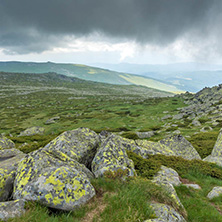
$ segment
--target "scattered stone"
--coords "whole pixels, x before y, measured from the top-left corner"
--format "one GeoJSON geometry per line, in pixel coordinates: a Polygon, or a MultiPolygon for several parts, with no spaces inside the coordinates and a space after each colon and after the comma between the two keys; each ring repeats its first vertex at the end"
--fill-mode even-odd
{"type": "Polygon", "coordinates": [[[175,153],[176,156],[180,156],[184,158],[189,160],[196,159],[201,159],[200,155],[198,153],[195,149],[191,144],[191,143],[186,140],[182,135],[174,135],[176,136],[171,136],[160,141],[159,141],[160,143],[165,145],[166,146],[175,153]]]}
{"type": "Polygon", "coordinates": [[[165,115],[165,116],[160,119],[162,120],[171,119],[172,117],[172,115],[165,115]]]}
{"type": "Polygon", "coordinates": [[[141,139],[149,138],[155,135],[155,132],[153,131],[149,131],[145,132],[136,132],[137,136],[141,139]]]}
{"type": "Polygon", "coordinates": [[[27,129],[19,134],[19,136],[28,136],[39,135],[43,135],[45,131],[46,130],[42,127],[38,127],[34,126],[34,127],[27,128],[27,129]]]}
{"type": "Polygon", "coordinates": [[[214,130],[209,126],[207,126],[203,127],[200,131],[202,132],[206,132],[214,130]]]}
{"type": "Polygon", "coordinates": [[[52,124],[57,123],[55,122],[61,118],[58,116],[54,117],[53,117],[47,120],[45,120],[47,121],[43,124],[48,125],[52,124]]]}
{"type": "Polygon", "coordinates": [[[25,201],[23,200],[14,200],[16,201],[0,202],[0,220],[7,221],[12,218],[16,217],[20,217],[24,212],[25,214],[25,201]]]}
{"type": "Polygon", "coordinates": [[[152,181],[156,183],[164,183],[166,182],[171,184],[177,186],[181,184],[181,182],[179,178],[179,176],[177,172],[171,168],[168,168],[164,166],[161,166],[161,170],[155,175],[152,181]]]}
{"type": "Polygon", "coordinates": [[[176,130],[172,132],[174,133],[172,134],[180,135],[181,133],[181,131],[180,130],[176,130]]]}
{"type": "Polygon", "coordinates": [[[173,208],[172,207],[165,204],[158,203],[154,203],[152,204],[151,205],[152,209],[154,210],[155,214],[158,218],[154,219],[145,220],[144,222],[186,222],[186,221],[182,215],[181,215],[173,208]]]}
{"type": "Polygon", "coordinates": [[[107,139],[103,141],[101,145],[92,162],[92,171],[95,175],[97,177],[103,176],[106,171],[117,171],[118,169],[125,170],[127,171],[127,175],[130,176],[134,176],[135,174],[134,164],[133,161],[128,158],[124,145],[124,139],[123,141],[121,137],[114,135],[110,135],[107,139]]]}
{"type": "Polygon", "coordinates": [[[194,119],[191,124],[194,126],[198,127],[202,125],[201,124],[198,120],[194,119]]]}
{"type": "Polygon", "coordinates": [[[15,148],[15,146],[14,142],[9,139],[6,137],[2,135],[0,135],[0,150],[7,149],[15,148]]]}
{"type": "Polygon", "coordinates": [[[184,115],[180,113],[181,114],[177,114],[173,116],[173,120],[178,120],[182,119],[184,115]]]}
{"type": "Polygon", "coordinates": [[[202,189],[201,188],[198,184],[182,184],[188,188],[192,188],[198,190],[202,189]]]}
{"type": "Polygon", "coordinates": [[[216,186],[218,187],[215,187],[209,192],[207,196],[209,199],[214,199],[212,198],[217,197],[221,195],[222,193],[222,187],[216,186]]]}
{"type": "Polygon", "coordinates": [[[169,111],[163,111],[164,115],[165,114],[169,113],[169,111]]]}

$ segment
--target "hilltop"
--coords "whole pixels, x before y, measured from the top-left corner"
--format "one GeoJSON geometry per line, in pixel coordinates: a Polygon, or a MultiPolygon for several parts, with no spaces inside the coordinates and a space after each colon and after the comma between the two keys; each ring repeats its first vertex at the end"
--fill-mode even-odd
{"type": "Polygon", "coordinates": [[[75,77],[82,79],[105,83],[115,84],[128,85],[130,84],[147,86],[148,87],[170,92],[181,92],[180,88],[178,88],[170,84],[165,83],[165,82],[148,77],[118,72],[112,71],[107,69],[103,69],[89,66],[77,64],[65,64],[48,62],[46,63],[22,62],[0,62],[0,71],[6,72],[27,73],[44,73],[53,72],[61,74],[68,76],[75,77]]]}

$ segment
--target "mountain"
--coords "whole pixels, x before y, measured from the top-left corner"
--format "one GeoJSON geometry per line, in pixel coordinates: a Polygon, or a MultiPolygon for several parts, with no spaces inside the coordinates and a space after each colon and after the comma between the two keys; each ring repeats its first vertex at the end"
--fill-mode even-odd
{"type": "Polygon", "coordinates": [[[0,72],[0,86],[2,89],[0,97],[5,97],[4,90],[9,95],[11,90],[6,91],[6,88],[13,88],[13,94],[16,93],[28,94],[34,91],[44,91],[55,90],[59,92],[71,93],[79,95],[103,95],[114,96],[118,97],[130,95],[135,96],[140,96],[144,98],[153,97],[172,96],[173,94],[168,92],[162,91],[155,89],[142,86],[132,85],[118,85],[102,83],[84,80],[74,77],[70,77],[63,75],[55,73],[34,74],[26,73],[12,73],[0,72]]]}
{"type": "Polygon", "coordinates": [[[160,79],[166,83],[172,85],[185,91],[197,92],[198,91],[205,87],[211,87],[220,84],[222,81],[222,65],[209,64],[195,63],[179,63],[163,65],[159,64],[158,65],[142,64],[130,64],[126,63],[114,64],[105,64],[100,63],[96,64],[99,67],[106,68],[121,72],[133,73],[151,78],[160,79]]]}
{"type": "Polygon", "coordinates": [[[89,80],[99,82],[114,84],[128,85],[130,84],[141,85],[160,90],[171,92],[181,92],[182,90],[178,87],[160,80],[157,80],[153,78],[125,73],[117,72],[106,69],[103,69],[84,65],[76,64],[64,64],[47,62],[47,63],[20,62],[19,62],[0,62],[0,71],[5,72],[29,73],[44,73],[53,72],[69,76],[80,78],[85,80],[89,80]]]}

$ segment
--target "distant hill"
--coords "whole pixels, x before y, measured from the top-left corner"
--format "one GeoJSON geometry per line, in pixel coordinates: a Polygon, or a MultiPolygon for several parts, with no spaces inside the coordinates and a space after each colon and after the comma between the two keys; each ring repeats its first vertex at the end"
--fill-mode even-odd
{"type": "Polygon", "coordinates": [[[94,81],[98,82],[114,84],[128,85],[130,84],[141,85],[152,88],[165,91],[177,93],[182,91],[180,88],[173,85],[160,80],[157,80],[153,78],[125,73],[117,72],[106,69],[103,69],[84,65],[74,64],[64,64],[47,62],[47,63],[20,62],[19,62],[0,62],[0,71],[5,72],[28,73],[44,73],[53,72],[61,74],[68,76],[80,78],[86,80],[94,81]]]}
{"type": "MultiPolygon", "coordinates": [[[[0,72],[0,87],[4,88],[11,87],[16,91],[16,90],[23,93],[32,93],[33,90],[46,90],[46,91],[50,89],[62,91],[67,91],[68,93],[72,93],[76,95],[97,95],[120,96],[139,96],[147,98],[152,97],[157,97],[172,96],[173,94],[168,92],[162,91],[155,89],[142,86],[132,85],[118,85],[102,83],[84,80],[77,78],[54,73],[35,74],[23,73],[12,73],[0,72]]],[[[4,96],[1,92],[0,97],[4,96]]]]}
{"type": "Polygon", "coordinates": [[[200,90],[205,87],[211,87],[220,84],[222,81],[222,65],[209,64],[195,63],[179,63],[162,65],[162,64],[153,65],[149,64],[127,64],[129,63],[111,64],[99,63],[94,65],[99,67],[106,68],[120,72],[124,72],[136,74],[148,77],[149,78],[161,79],[163,81],[168,84],[173,85],[178,88],[185,91],[196,92],[200,90]]]}

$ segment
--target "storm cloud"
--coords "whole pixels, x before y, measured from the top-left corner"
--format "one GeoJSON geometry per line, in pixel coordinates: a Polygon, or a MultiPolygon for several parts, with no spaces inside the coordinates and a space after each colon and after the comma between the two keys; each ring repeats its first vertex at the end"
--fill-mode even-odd
{"type": "Polygon", "coordinates": [[[30,0],[0,0],[0,47],[8,54],[12,53],[27,54],[25,53],[35,52],[39,53],[57,46],[65,44],[65,38],[87,36],[93,33],[100,33],[112,39],[119,39],[132,40],[142,44],[152,44],[161,46],[165,46],[180,38],[189,38],[190,40],[210,38],[214,40],[215,48],[220,49],[220,39],[222,27],[222,17],[221,13],[222,7],[222,0],[40,0],[36,1],[30,0]]]}

